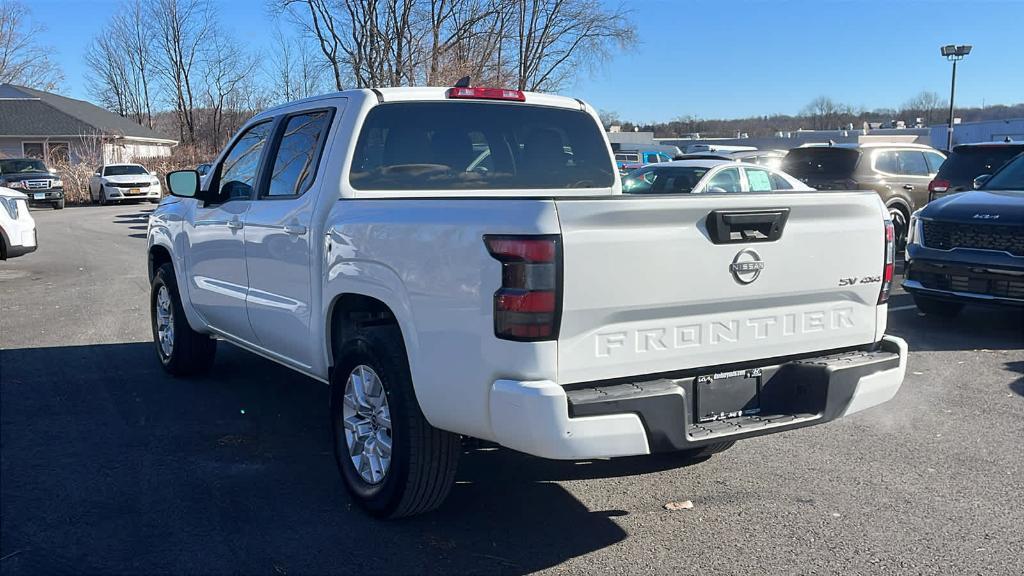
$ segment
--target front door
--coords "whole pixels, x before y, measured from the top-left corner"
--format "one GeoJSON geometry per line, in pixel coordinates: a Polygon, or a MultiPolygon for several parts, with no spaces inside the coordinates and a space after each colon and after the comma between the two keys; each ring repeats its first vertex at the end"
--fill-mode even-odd
{"type": "Polygon", "coordinates": [[[249,319],[260,345],[304,367],[311,367],[313,351],[318,350],[309,341],[311,322],[320,320],[318,312],[311,304],[311,258],[314,239],[310,230],[312,217],[320,187],[316,185],[317,172],[334,111],[329,108],[287,115],[279,124],[266,164],[271,169],[261,181],[257,196],[246,218],[245,249],[249,280],[249,288],[247,300],[249,319]]]}
{"type": "Polygon", "coordinates": [[[218,176],[209,183],[219,193],[213,200],[196,206],[194,217],[188,225],[190,287],[190,299],[209,325],[236,338],[250,342],[255,340],[248,319],[245,301],[248,284],[244,247],[244,231],[245,219],[252,204],[254,186],[258,180],[260,164],[273,126],[269,121],[248,128],[236,138],[230,150],[216,169],[218,176]]]}

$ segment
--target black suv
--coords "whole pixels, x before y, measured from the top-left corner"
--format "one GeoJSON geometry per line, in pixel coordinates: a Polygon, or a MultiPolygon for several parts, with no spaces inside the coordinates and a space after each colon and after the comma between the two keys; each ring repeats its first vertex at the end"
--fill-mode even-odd
{"type": "Polygon", "coordinates": [[[792,149],[783,160],[781,169],[817,190],[854,190],[861,189],[876,190],[887,207],[895,229],[897,245],[904,246],[910,217],[913,212],[927,204],[929,196],[928,185],[945,159],[943,154],[931,147],[917,144],[885,143],[815,145],[792,149]]]}
{"type": "Polygon", "coordinates": [[[939,170],[935,178],[929,185],[930,200],[936,199],[946,194],[972,190],[974,179],[980,176],[992,174],[1004,164],[1018,154],[1024,151],[1024,142],[985,142],[981,143],[956,145],[939,170]]]}
{"type": "Polygon", "coordinates": [[[903,288],[912,294],[918,309],[927,314],[952,316],[958,313],[967,302],[994,305],[1024,306],[1024,154],[1019,154],[984,182],[979,189],[946,196],[936,200],[914,215],[911,222],[912,230],[907,248],[903,288]]]}
{"type": "Polygon", "coordinates": [[[27,195],[29,204],[34,205],[46,204],[51,206],[55,209],[63,209],[65,205],[63,183],[60,177],[46,167],[41,160],[29,158],[15,158],[13,159],[0,159],[0,186],[17,190],[27,195]]]}

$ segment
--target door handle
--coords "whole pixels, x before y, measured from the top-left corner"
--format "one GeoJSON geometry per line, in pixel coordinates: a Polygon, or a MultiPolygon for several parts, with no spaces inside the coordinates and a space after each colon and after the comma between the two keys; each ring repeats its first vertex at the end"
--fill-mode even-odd
{"type": "Polygon", "coordinates": [[[227,222],[227,228],[234,230],[238,230],[243,229],[244,225],[242,221],[236,218],[227,222]]]}
{"type": "Polygon", "coordinates": [[[306,226],[302,225],[285,225],[283,229],[288,234],[295,235],[299,235],[306,234],[307,230],[306,226]]]}
{"type": "Polygon", "coordinates": [[[915,187],[914,186],[909,184],[905,184],[902,188],[905,190],[909,191],[913,191],[915,187]]]}

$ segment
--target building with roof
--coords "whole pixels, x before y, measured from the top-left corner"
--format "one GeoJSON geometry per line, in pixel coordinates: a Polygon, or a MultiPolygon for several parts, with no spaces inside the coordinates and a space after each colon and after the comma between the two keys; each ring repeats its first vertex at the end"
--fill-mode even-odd
{"type": "Polygon", "coordinates": [[[178,142],[157,132],[88,102],[11,84],[0,84],[0,157],[29,157],[41,159],[48,164],[89,162],[99,164],[133,161],[137,158],[167,156],[178,142]]]}

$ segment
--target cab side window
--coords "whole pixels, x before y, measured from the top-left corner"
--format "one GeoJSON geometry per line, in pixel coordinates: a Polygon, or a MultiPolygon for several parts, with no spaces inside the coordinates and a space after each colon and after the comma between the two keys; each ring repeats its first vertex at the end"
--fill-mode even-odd
{"type": "Polygon", "coordinates": [[[945,160],[943,156],[935,152],[929,152],[924,153],[927,161],[930,173],[933,174],[937,173],[940,167],[945,160]]]}
{"type": "Polygon", "coordinates": [[[257,179],[261,156],[271,132],[272,123],[268,121],[251,127],[237,140],[221,165],[218,191],[220,203],[238,199],[250,199],[257,179]]]}
{"type": "Polygon", "coordinates": [[[276,153],[266,195],[270,197],[299,196],[306,192],[312,184],[315,177],[320,155],[327,132],[331,115],[327,109],[293,116],[287,119],[276,153]]]}
{"type": "Polygon", "coordinates": [[[894,151],[882,151],[877,154],[875,161],[875,169],[879,171],[894,175],[899,174],[899,168],[898,153],[894,151]]]}

